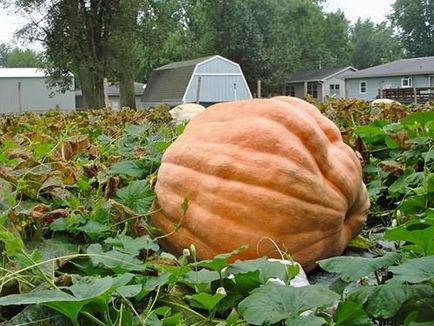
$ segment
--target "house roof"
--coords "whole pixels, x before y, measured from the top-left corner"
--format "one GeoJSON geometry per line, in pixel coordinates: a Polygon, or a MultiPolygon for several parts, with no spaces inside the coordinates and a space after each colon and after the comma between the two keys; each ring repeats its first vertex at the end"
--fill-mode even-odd
{"type": "Polygon", "coordinates": [[[365,78],[370,77],[396,76],[425,74],[429,74],[434,73],[434,55],[429,57],[421,57],[417,58],[403,59],[380,65],[361,70],[351,74],[345,76],[345,79],[365,78]]]}
{"type": "Polygon", "coordinates": [[[198,64],[215,57],[220,57],[216,55],[189,60],[171,63],[153,70],[151,74],[144,92],[143,99],[144,102],[181,102],[183,98],[195,68],[198,64]]]}
{"type": "Polygon", "coordinates": [[[323,81],[347,70],[351,70],[356,71],[356,69],[350,66],[345,67],[339,67],[322,69],[310,70],[302,70],[290,75],[287,80],[287,82],[292,83],[310,81],[323,81]]]}
{"type": "Polygon", "coordinates": [[[0,78],[43,78],[45,77],[45,73],[41,69],[37,68],[0,68],[0,78]]]}

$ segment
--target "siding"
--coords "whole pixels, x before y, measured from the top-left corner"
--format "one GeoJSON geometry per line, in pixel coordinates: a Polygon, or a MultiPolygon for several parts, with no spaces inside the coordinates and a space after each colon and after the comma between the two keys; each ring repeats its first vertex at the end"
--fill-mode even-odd
{"type": "MultiPolygon", "coordinates": [[[[212,75],[210,76],[201,76],[200,94],[199,98],[200,102],[218,102],[231,101],[251,98],[249,91],[246,87],[243,79],[241,75],[238,76],[212,75]],[[236,91],[235,93],[234,84],[236,85],[236,91]]],[[[195,75],[186,94],[185,101],[187,103],[196,101],[198,76],[195,75]]]]}
{"type": "MultiPolygon", "coordinates": [[[[378,92],[380,88],[386,89],[389,88],[401,88],[401,78],[404,76],[394,76],[390,77],[386,77],[351,79],[346,79],[347,97],[350,98],[357,98],[370,101],[374,99],[378,96],[378,92]],[[360,92],[360,81],[367,81],[367,94],[361,94],[360,92]]],[[[413,77],[413,85],[416,87],[429,87],[429,75],[418,75],[413,77]]]]}
{"type": "Polygon", "coordinates": [[[154,70],[151,75],[150,79],[144,92],[143,101],[143,106],[146,107],[154,106],[160,103],[165,103],[174,106],[183,103],[196,102],[198,79],[201,76],[200,95],[199,99],[201,103],[210,103],[221,102],[245,99],[251,99],[252,97],[241,70],[238,64],[229,61],[218,56],[208,58],[202,58],[200,63],[195,60],[170,64],[154,70]]]}
{"type": "MultiPolygon", "coordinates": [[[[109,96],[108,103],[111,108],[116,110],[121,109],[120,106],[120,97],[118,96],[109,96]]],[[[144,107],[143,103],[142,102],[142,96],[138,95],[136,95],[135,98],[136,104],[136,108],[139,109],[143,109],[144,107]]]]}
{"type": "MultiPolygon", "coordinates": [[[[351,67],[344,68],[340,68],[340,70],[333,69],[330,72],[330,69],[318,70],[315,71],[315,76],[312,75],[303,77],[307,79],[308,86],[311,85],[317,84],[318,95],[315,99],[325,101],[326,96],[330,96],[330,85],[334,85],[338,84],[340,89],[340,93],[337,97],[345,97],[346,92],[345,87],[345,82],[344,78],[349,74],[353,74],[356,69],[351,67]],[[324,75],[327,71],[328,76],[324,75]],[[337,72],[342,71],[339,73],[337,72]]],[[[298,80],[293,82],[289,81],[286,86],[288,86],[287,91],[290,91],[290,87],[294,85],[295,91],[295,97],[301,98],[305,96],[304,89],[304,85],[303,78],[301,76],[298,80]]]]}
{"type": "Polygon", "coordinates": [[[56,93],[50,98],[51,89],[48,89],[45,83],[45,78],[0,78],[0,113],[15,113],[19,112],[18,85],[19,81],[21,84],[21,103],[22,111],[33,111],[37,112],[42,111],[46,111],[50,109],[71,110],[75,108],[75,93],[72,91],[68,91],[64,94],[60,93],[56,93]]]}
{"type": "Polygon", "coordinates": [[[339,95],[334,96],[337,98],[341,98],[345,97],[345,81],[341,79],[337,78],[333,78],[326,80],[324,83],[324,96],[323,100],[324,100],[326,96],[330,96],[331,95],[330,90],[330,85],[339,85],[340,91],[339,95]]]}
{"type": "Polygon", "coordinates": [[[240,73],[240,71],[236,65],[222,59],[223,58],[216,57],[204,63],[201,63],[197,65],[196,73],[240,73]]]}

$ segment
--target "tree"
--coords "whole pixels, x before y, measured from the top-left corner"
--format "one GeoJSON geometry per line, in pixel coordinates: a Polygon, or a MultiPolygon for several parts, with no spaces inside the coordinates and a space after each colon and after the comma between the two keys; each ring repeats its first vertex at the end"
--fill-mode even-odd
{"type": "Polygon", "coordinates": [[[368,19],[364,20],[359,19],[352,28],[350,40],[351,41],[352,51],[351,62],[357,69],[362,69],[377,65],[383,64],[397,59],[402,57],[402,48],[399,41],[395,35],[392,27],[388,26],[386,22],[376,24],[368,19]]]}
{"type": "Polygon", "coordinates": [[[42,67],[42,58],[41,54],[33,50],[29,49],[21,49],[16,47],[8,52],[4,61],[4,67],[42,67]]]}
{"type": "Polygon", "coordinates": [[[337,12],[327,13],[325,17],[322,30],[324,43],[324,52],[322,60],[322,66],[331,67],[343,66],[349,64],[351,55],[351,49],[349,36],[350,32],[349,22],[342,11],[338,10],[337,12]]]}
{"type": "Polygon", "coordinates": [[[108,46],[109,52],[108,56],[110,69],[112,73],[110,76],[113,81],[119,83],[120,97],[120,106],[125,107],[136,108],[134,83],[137,76],[137,72],[143,67],[143,53],[142,44],[139,39],[139,35],[138,16],[140,11],[142,0],[119,0],[118,14],[113,17],[113,25],[117,27],[112,29],[111,34],[108,40],[108,46]]]}
{"type": "Polygon", "coordinates": [[[4,43],[0,43],[0,67],[4,67],[6,62],[7,55],[8,55],[10,51],[10,47],[8,44],[4,43]]]}
{"type": "MultiPolygon", "coordinates": [[[[119,40],[120,33],[114,33],[119,27],[124,33],[129,27],[123,28],[120,20],[114,21],[119,16],[124,17],[133,17],[127,12],[137,0],[108,0],[104,1],[90,0],[59,0],[55,1],[41,0],[4,0],[15,4],[21,11],[26,12],[33,10],[39,10],[47,13],[40,22],[32,22],[21,31],[21,35],[29,40],[36,39],[41,41],[45,49],[45,68],[51,78],[52,84],[64,89],[70,87],[70,72],[80,81],[85,107],[98,108],[104,106],[104,77],[110,78],[119,77],[120,67],[127,69],[133,60],[128,55],[134,55],[134,51],[125,51],[122,56],[120,50],[112,50],[110,47],[117,43],[122,49],[129,45],[125,40],[119,40]],[[115,34],[116,41],[109,39],[115,34]],[[118,60],[126,60],[122,63],[118,60]],[[113,64],[116,59],[117,65],[113,64]]],[[[121,84],[122,93],[127,94],[125,88],[133,88],[134,84],[122,79],[121,84]]],[[[126,33],[125,37],[129,37],[131,33],[126,33]]],[[[125,24],[130,23],[126,19],[125,24]]]]}
{"type": "Polygon", "coordinates": [[[167,0],[163,1],[155,0],[147,0],[143,1],[142,12],[139,23],[140,42],[143,48],[142,61],[143,65],[140,75],[144,82],[148,78],[152,70],[157,67],[171,62],[195,58],[204,54],[196,42],[195,32],[191,30],[191,24],[190,20],[194,10],[194,0],[167,0]]]}
{"type": "Polygon", "coordinates": [[[393,7],[393,13],[388,17],[398,30],[400,38],[408,56],[418,57],[423,56],[434,56],[434,0],[396,0],[392,7],[393,7]]]}

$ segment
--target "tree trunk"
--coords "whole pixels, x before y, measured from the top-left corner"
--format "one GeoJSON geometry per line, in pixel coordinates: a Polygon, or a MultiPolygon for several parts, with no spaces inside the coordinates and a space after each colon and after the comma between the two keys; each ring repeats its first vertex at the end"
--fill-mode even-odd
{"type": "Polygon", "coordinates": [[[120,77],[119,83],[120,99],[120,108],[125,107],[133,108],[136,109],[135,93],[134,78],[128,74],[127,73],[123,74],[121,73],[119,77],[120,77]]]}
{"type": "Polygon", "coordinates": [[[80,73],[79,78],[81,85],[83,101],[83,109],[97,109],[105,107],[104,98],[104,89],[103,76],[99,76],[99,74],[92,72],[88,69],[84,67],[85,68],[80,69],[80,73]]]}

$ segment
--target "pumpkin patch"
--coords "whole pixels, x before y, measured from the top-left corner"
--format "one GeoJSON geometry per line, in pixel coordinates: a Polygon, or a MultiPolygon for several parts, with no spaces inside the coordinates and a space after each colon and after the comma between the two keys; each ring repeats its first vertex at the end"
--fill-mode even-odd
{"type": "Polygon", "coordinates": [[[248,245],[248,249],[232,258],[250,259],[263,256],[281,258],[273,240],[282,251],[287,252],[308,271],[313,269],[317,260],[341,254],[351,239],[362,230],[370,204],[359,161],[353,150],[343,142],[338,128],[312,105],[299,99],[290,97],[276,97],[271,99],[259,99],[218,104],[210,107],[190,122],[181,136],[166,150],[159,170],[152,222],[167,236],[162,239],[163,246],[177,255],[194,243],[198,259],[207,259],[224,252],[229,252],[242,245],[248,245]]]}

